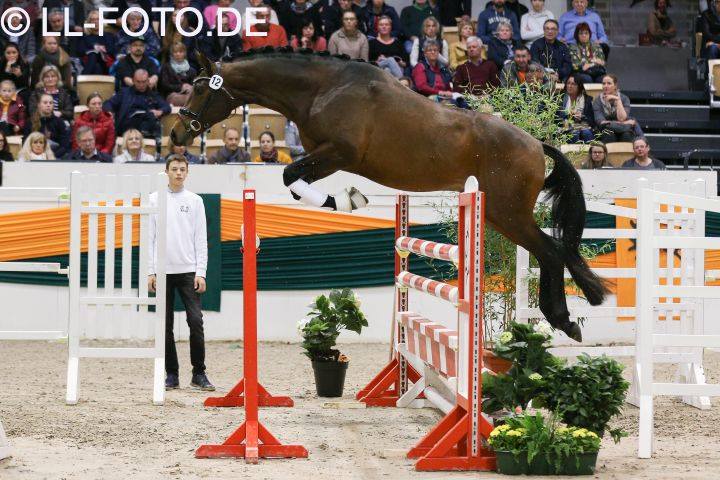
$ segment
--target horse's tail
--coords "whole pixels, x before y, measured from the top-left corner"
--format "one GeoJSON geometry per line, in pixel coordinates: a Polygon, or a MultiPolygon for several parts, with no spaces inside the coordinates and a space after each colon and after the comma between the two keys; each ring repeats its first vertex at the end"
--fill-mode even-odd
{"type": "Polygon", "coordinates": [[[548,190],[546,199],[552,199],[553,237],[561,243],[563,251],[563,257],[572,277],[580,288],[591,305],[600,305],[608,291],[607,287],[602,279],[592,272],[579,251],[585,222],[586,207],[582,189],[582,181],[576,170],[567,158],[556,148],[547,144],[543,144],[544,153],[554,161],[553,170],[545,180],[543,190],[548,190]]]}

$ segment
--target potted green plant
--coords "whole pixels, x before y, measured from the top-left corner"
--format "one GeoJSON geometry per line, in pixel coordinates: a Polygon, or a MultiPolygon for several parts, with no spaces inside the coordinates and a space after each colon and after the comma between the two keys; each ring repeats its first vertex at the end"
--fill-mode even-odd
{"type": "Polygon", "coordinates": [[[496,454],[498,473],[513,475],[527,474],[544,475],[562,474],[567,475],[589,475],[594,473],[601,441],[600,436],[584,428],[562,426],[554,414],[544,417],[539,411],[533,414],[525,413],[507,418],[504,424],[497,427],[491,432],[488,442],[496,454]]]}
{"type": "Polygon", "coordinates": [[[349,330],[360,334],[363,327],[368,325],[367,321],[360,309],[360,302],[357,296],[350,289],[346,288],[341,290],[332,290],[328,296],[321,295],[316,298],[306,319],[301,320],[298,324],[298,328],[303,340],[302,345],[305,355],[311,359],[316,385],[317,395],[323,397],[338,397],[342,395],[346,371],[350,360],[338,350],[334,348],[338,337],[343,329],[349,330]]]}
{"type": "MultiPolygon", "coordinates": [[[[577,358],[577,363],[570,365],[555,365],[550,367],[546,374],[546,380],[543,390],[536,403],[558,412],[567,424],[588,429],[601,436],[605,433],[609,421],[615,416],[620,414],[629,384],[622,376],[624,366],[615,360],[604,355],[600,357],[593,357],[583,354],[577,358]]],[[[607,431],[616,442],[627,433],[620,429],[611,429],[607,431]]]]}

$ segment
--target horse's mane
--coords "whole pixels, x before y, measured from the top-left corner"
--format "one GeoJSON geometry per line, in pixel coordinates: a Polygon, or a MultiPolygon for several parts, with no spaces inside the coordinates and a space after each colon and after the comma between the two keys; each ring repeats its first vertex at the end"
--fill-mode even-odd
{"type": "Polygon", "coordinates": [[[275,48],[270,46],[254,49],[239,53],[230,63],[238,63],[247,60],[262,57],[301,58],[322,61],[365,63],[379,68],[376,62],[368,62],[363,59],[353,59],[345,54],[337,54],[333,55],[326,51],[318,52],[311,49],[303,48],[296,51],[291,46],[275,48]]]}

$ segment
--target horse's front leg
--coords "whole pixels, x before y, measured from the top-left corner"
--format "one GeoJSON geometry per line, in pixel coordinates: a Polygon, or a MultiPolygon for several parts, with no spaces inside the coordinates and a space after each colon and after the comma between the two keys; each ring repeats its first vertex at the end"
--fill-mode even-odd
{"type": "Polygon", "coordinates": [[[354,209],[363,207],[367,205],[367,199],[358,191],[354,188],[340,192],[333,196],[323,193],[312,187],[310,183],[324,178],[341,169],[344,164],[341,157],[331,144],[322,144],[315,149],[286,167],[283,172],[284,183],[291,191],[294,198],[313,206],[346,212],[350,212],[354,209]]]}

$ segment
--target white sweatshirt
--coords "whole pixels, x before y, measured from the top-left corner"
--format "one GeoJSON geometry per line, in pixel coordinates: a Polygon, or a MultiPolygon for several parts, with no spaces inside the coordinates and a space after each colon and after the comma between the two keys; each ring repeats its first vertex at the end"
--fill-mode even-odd
{"type": "Polygon", "coordinates": [[[543,25],[546,20],[551,19],[555,19],[554,15],[551,11],[546,9],[539,13],[531,9],[530,11],[522,16],[520,28],[521,37],[528,47],[529,48],[532,42],[544,36],[543,25]]]}
{"type": "MultiPolygon", "coordinates": [[[[168,190],[167,203],[167,233],[166,274],[174,274],[195,272],[196,276],[206,277],[208,256],[207,241],[207,229],[205,211],[202,197],[183,188],[179,193],[168,190]]],[[[157,220],[156,215],[150,215],[150,221],[149,258],[148,275],[156,274],[157,250],[157,220]]],[[[151,205],[157,205],[158,192],[152,192],[149,197],[151,205]]]]}

